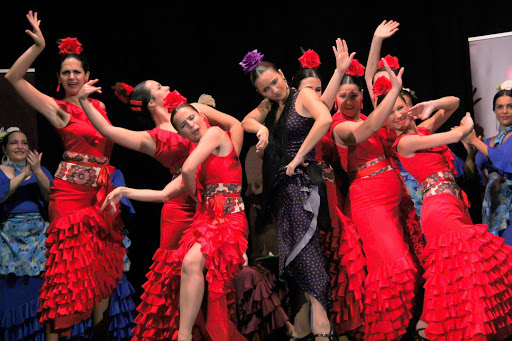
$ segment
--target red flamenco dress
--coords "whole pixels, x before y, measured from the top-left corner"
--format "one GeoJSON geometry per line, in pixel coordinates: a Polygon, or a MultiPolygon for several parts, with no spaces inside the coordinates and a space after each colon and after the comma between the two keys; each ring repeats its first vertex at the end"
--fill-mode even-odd
{"type": "MultiPolygon", "coordinates": [[[[125,252],[122,220],[120,214],[114,216],[99,211],[106,195],[116,186],[111,185],[110,177],[115,168],[108,164],[113,144],[97,132],[87,118],[81,107],[56,99],[59,106],[71,115],[66,127],[56,129],[65,147],[63,158],[56,173],[51,192],[49,206],[49,217],[50,225],[47,231],[46,252],[47,261],[45,266],[44,281],[41,291],[39,312],[41,324],[46,325],[46,330],[69,336],[73,325],[90,317],[93,309],[99,302],[111,296],[123,275],[123,259],[125,252]]],[[[105,110],[100,107],[99,101],[90,99],[95,108],[107,119],[105,110]]]]}
{"type": "Polygon", "coordinates": [[[331,323],[337,334],[357,333],[364,325],[363,307],[364,283],[366,275],[366,263],[362,249],[362,244],[355,225],[348,217],[343,214],[341,209],[344,205],[345,200],[340,191],[341,176],[334,171],[335,162],[339,164],[339,156],[335,143],[329,136],[329,132],[320,140],[315,149],[315,158],[322,171],[322,175],[326,188],[331,224],[331,229],[327,231],[320,230],[322,250],[326,260],[327,272],[331,280],[333,302],[330,314],[331,323]]]}
{"type": "MultiPolygon", "coordinates": [[[[229,156],[221,157],[211,154],[203,163],[198,171],[198,192],[201,203],[198,207],[190,228],[185,231],[179,243],[179,248],[167,259],[165,275],[166,280],[173,281],[180,278],[182,261],[190,248],[196,243],[201,244],[201,252],[207,256],[205,267],[207,271],[205,278],[207,285],[206,329],[209,337],[212,341],[246,340],[237,330],[235,325],[230,318],[231,313],[228,308],[228,299],[232,292],[232,281],[242,268],[244,263],[243,255],[247,248],[247,240],[248,226],[240,193],[242,181],[242,170],[234,147],[229,156]]],[[[169,340],[176,339],[179,327],[179,297],[175,298],[172,305],[159,321],[170,328],[166,331],[169,340]]],[[[198,314],[198,319],[203,318],[198,314]]]]}
{"type": "MultiPolygon", "coordinates": [[[[367,275],[365,281],[364,315],[365,319],[364,340],[399,340],[404,336],[413,315],[416,294],[419,286],[417,260],[409,244],[408,231],[412,228],[418,228],[419,224],[409,212],[404,212],[401,202],[407,194],[398,174],[386,156],[387,134],[382,128],[378,133],[362,143],[346,148],[338,147],[342,165],[349,175],[351,180],[347,204],[344,210],[354,223],[362,242],[367,265],[367,275]]],[[[336,125],[349,119],[344,117],[342,113],[336,113],[333,118],[331,133],[336,125]]],[[[366,116],[360,115],[363,120],[366,116]]]]}
{"type": "MultiPolygon", "coordinates": [[[[404,167],[421,185],[423,192],[423,204],[421,210],[421,224],[427,239],[425,251],[425,295],[422,319],[428,324],[425,331],[428,339],[448,341],[501,339],[512,333],[512,247],[504,244],[504,239],[487,232],[487,226],[483,224],[473,224],[469,214],[467,198],[464,192],[457,186],[453,175],[456,171],[454,165],[454,156],[446,146],[419,151],[411,158],[399,157],[404,167]]],[[[419,135],[431,135],[425,128],[418,127],[419,135]]],[[[397,145],[403,134],[395,143],[397,145]]]]}
{"type": "MultiPolygon", "coordinates": [[[[147,280],[143,285],[144,292],[141,297],[141,302],[137,308],[138,314],[134,321],[137,325],[132,331],[134,336],[133,340],[172,340],[174,331],[178,329],[179,321],[179,316],[172,315],[174,306],[179,302],[180,276],[166,276],[171,266],[170,262],[179,246],[179,242],[185,230],[191,226],[196,209],[196,203],[186,192],[164,203],[161,211],[160,228],[160,245],[153,257],[153,262],[148,273],[146,274],[147,280]]],[[[176,133],[165,130],[155,128],[147,131],[155,142],[156,147],[154,158],[171,171],[173,178],[180,174],[181,166],[195,146],[192,142],[176,133]]],[[[201,334],[196,327],[194,331],[198,339],[201,334]]]]}

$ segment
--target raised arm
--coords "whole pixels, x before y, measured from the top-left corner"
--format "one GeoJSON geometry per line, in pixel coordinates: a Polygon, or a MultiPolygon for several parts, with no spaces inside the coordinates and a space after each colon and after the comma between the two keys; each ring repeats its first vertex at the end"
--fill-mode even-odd
{"type": "Polygon", "coordinates": [[[239,120],[232,116],[215,109],[210,106],[199,103],[192,103],[191,105],[195,107],[198,111],[204,114],[212,125],[218,126],[224,130],[231,132],[231,138],[236,149],[237,155],[239,155],[243,145],[244,130],[239,120]]]}
{"type": "Polygon", "coordinates": [[[442,98],[417,104],[410,109],[408,114],[414,119],[418,118],[424,120],[419,126],[423,127],[433,133],[439,129],[456,110],[459,107],[460,99],[454,96],[441,97],[442,98]]]}
{"type": "Polygon", "coordinates": [[[222,155],[226,152],[231,152],[231,142],[225,131],[218,127],[210,127],[204,134],[194,150],[191,153],[184,163],[181,171],[185,188],[188,193],[194,198],[195,198],[197,188],[196,183],[196,171],[206,158],[216,150],[222,155]]]}
{"type": "Polygon", "coordinates": [[[349,55],[348,48],[345,40],[338,38],[336,41],[336,47],[332,46],[336,61],[336,68],[328,84],[322,94],[321,98],[324,103],[327,107],[330,112],[334,104],[336,96],[340,86],[340,84],[346,71],[350,65],[355,55],[355,51],[349,55]]]}
{"type": "Polygon", "coordinates": [[[373,99],[374,95],[372,90],[373,84],[373,77],[378,68],[378,63],[381,58],[381,50],[383,41],[388,38],[395,34],[398,30],[399,23],[395,21],[388,21],[384,20],[376,29],[373,36],[368,57],[366,68],[365,76],[365,80],[370,97],[374,106],[376,106],[376,103],[373,99]]]}
{"type": "Polygon", "coordinates": [[[26,17],[33,28],[33,31],[28,30],[24,31],[34,40],[34,44],[19,57],[7,73],[5,77],[23,99],[32,107],[41,114],[55,127],[62,127],[66,125],[69,119],[69,114],[61,110],[53,98],[42,93],[26,80],[24,77],[28,69],[39,55],[45,49],[45,40],[40,29],[40,21],[36,13],[29,11],[26,17]]]}
{"type": "Polygon", "coordinates": [[[149,134],[145,131],[134,131],[119,127],[113,126],[106,119],[92,104],[88,99],[88,96],[96,92],[101,93],[101,87],[97,87],[94,85],[98,82],[98,78],[90,81],[83,86],[79,93],[78,98],[81,106],[92,124],[102,135],[116,143],[126,148],[137,151],[142,152],[151,156],[155,155],[156,146],[155,142],[149,134]]]}
{"type": "Polygon", "coordinates": [[[348,121],[337,124],[333,131],[333,136],[335,139],[337,144],[346,146],[351,145],[355,145],[365,141],[369,138],[377,133],[384,125],[388,116],[391,112],[402,87],[402,77],[404,69],[402,67],[397,76],[392,72],[385,60],[383,60],[384,64],[390,75],[390,80],[392,84],[392,88],[391,89],[383,100],[368,117],[364,122],[352,122],[348,121]]]}
{"type": "Polygon", "coordinates": [[[417,151],[441,146],[458,142],[467,136],[473,130],[473,121],[469,113],[466,114],[461,121],[460,126],[455,127],[449,131],[445,132],[428,135],[407,135],[400,139],[397,148],[397,152],[404,157],[412,157],[417,151]]]}

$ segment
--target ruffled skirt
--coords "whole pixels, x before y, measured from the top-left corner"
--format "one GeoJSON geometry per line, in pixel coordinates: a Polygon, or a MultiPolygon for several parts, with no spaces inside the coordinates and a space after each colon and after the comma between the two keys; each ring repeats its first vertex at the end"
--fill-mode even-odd
{"type": "Polygon", "coordinates": [[[331,280],[333,304],[330,313],[331,324],[338,335],[343,335],[349,333],[356,333],[364,327],[363,303],[364,297],[364,283],[366,276],[366,261],[363,254],[361,241],[353,222],[340,211],[339,203],[344,201],[339,199],[340,194],[335,183],[330,181],[326,180],[327,197],[329,204],[329,211],[331,222],[331,230],[320,232],[322,240],[322,248],[326,261],[327,272],[331,280]]]}
{"type": "Polygon", "coordinates": [[[184,257],[192,246],[197,243],[201,244],[201,252],[207,256],[205,267],[207,271],[205,278],[208,289],[207,311],[205,321],[201,312],[196,320],[196,328],[194,332],[194,340],[201,340],[205,334],[214,341],[219,340],[245,340],[237,330],[231,319],[233,312],[230,308],[232,291],[231,282],[236,275],[242,268],[244,262],[243,255],[247,248],[247,220],[243,211],[224,216],[221,222],[215,220],[207,214],[197,213],[189,229],[184,232],[179,248],[175,250],[158,249],[153,258],[154,262],[147,276],[148,280],[144,285],[144,293],[142,297],[142,302],[137,309],[139,313],[135,321],[137,325],[133,331],[135,340],[176,340],[179,327],[179,295],[181,268],[184,257]]]}
{"type": "MultiPolygon", "coordinates": [[[[40,313],[40,323],[46,325],[47,330],[69,335],[73,325],[90,317],[93,308],[101,301],[111,296],[122,277],[123,265],[123,258],[126,252],[123,243],[123,224],[120,214],[113,216],[107,211],[99,212],[100,204],[96,197],[97,191],[92,187],[76,185],[55,178],[53,185],[49,208],[50,225],[47,231],[47,259],[43,285],[41,289],[39,313],[40,313]]],[[[112,190],[115,186],[109,186],[108,191],[112,190]]]]}
{"type": "Polygon", "coordinates": [[[244,266],[242,270],[233,281],[233,286],[236,293],[236,302],[237,322],[238,328],[243,335],[250,339],[256,334],[262,339],[274,333],[285,325],[289,319],[282,305],[285,297],[285,289],[279,285],[277,277],[271,270],[260,264],[253,266],[244,266]]]}
{"type": "MultiPolygon", "coordinates": [[[[354,180],[350,188],[349,197],[349,214],[357,227],[357,231],[362,240],[363,248],[366,259],[368,272],[365,282],[364,314],[365,318],[364,340],[399,340],[405,335],[413,315],[415,303],[415,296],[420,286],[420,279],[417,259],[411,250],[407,236],[409,219],[414,219],[414,213],[402,212],[401,207],[402,197],[406,195],[403,184],[398,175],[393,169],[373,176],[354,180]]],[[[416,221],[410,224],[420,224],[416,221]]]]}
{"type": "MultiPolygon", "coordinates": [[[[38,298],[43,281],[40,277],[27,276],[19,277],[0,277],[0,339],[7,341],[27,340],[44,341],[45,337],[44,326],[38,323],[37,311],[39,306],[38,298]]],[[[110,319],[109,330],[112,336],[112,340],[119,341],[131,339],[130,330],[133,326],[133,316],[135,307],[132,298],[135,292],[127,278],[123,276],[111,298],[109,311],[110,319]]],[[[92,335],[92,319],[86,319],[74,325],[71,331],[71,335],[60,340],[82,340],[89,339],[92,335]]]]}
{"type": "Polygon", "coordinates": [[[503,239],[487,232],[487,225],[473,225],[466,204],[450,194],[439,194],[425,198],[421,213],[423,226],[427,239],[425,273],[425,298],[422,318],[428,325],[425,332],[429,339],[451,341],[499,339],[512,334],[512,247],[505,245],[503,239]]]}

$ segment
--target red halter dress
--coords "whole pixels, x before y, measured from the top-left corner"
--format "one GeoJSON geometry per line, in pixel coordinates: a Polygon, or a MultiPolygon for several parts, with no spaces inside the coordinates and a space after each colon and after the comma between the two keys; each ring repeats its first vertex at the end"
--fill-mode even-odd
{"type": "MultiPolygon", "coordinates": [[[[209,338],[214,341],[235,340],[246,340],[237,330],[235,324],[231,321],[228,306],[229,297],[232,293],[231,281],[240,271],[244,263],[243,255],[247,248],[248,225],[240,194],[242,182],[242,169],[234,147],[229,156],[221,157],[211,154],[202,164],[197,172],[199,204],[191,225],[184,233],[179,243],[179,248],[174,251],[166,261],[165,272],[165,281],[174,281],[180,278],[182,261],[190,248],[196,243],[201,244],[201,252],[207,256],[205,267],[207,271],[205,278],[208,287],[206,319],[206,328],[209,338]]],[[[177,336],[179,327],[179,297],[173,297],[172,301],[164,302],[171,305],[165,315],[159,317],[155,316],[151,323],[169,326],[165,333],[166,339],[175,340],[177,336]]],[[[198,319],[203,318],[198,314],[198,319]]]]}
{"type": "MultiPolygon", "coordinates": [[[[418,270],[417,261],[409,244],[407,236],[408,224],[420,224],[410,220],[410,215],[402,210],[401,204],[403,197],[407,195],[397,172],[386,155],[387,135],[383,128],[378,133],[360,144],[343,148],[338,146],[341,162],[351,179],[346,212],[356,225],[358,234],[361,238],[367,265],[367,276],[365,280],[365,290],[364,309],[365,323],[364,340],[399,340],[405,334],[413,313],[415,302],[415,292],[418,285],[418,270]]],[[[340,123],[349,120],[340,113],[334,114],[331,132],[340,123]]],[[[364,121],[366,116],[360,115],[364,121]]]]}
{"type": "MultiPolygon", "coordinates": [[[[89,318],[94,307],[104,299],[110,297],[122,276],[125,248],[123,244],[123,223],[119,214],[112,216],[107,211],[103,213],[99,210],[105,197],[115,186],[111,185],[110,176],[115,169],[108,163],[113,144],[101,135],[91,124],[81,107],[56,99],[59,106],[71,115],[66,127],[56,129],[65,147],[63,158],[56,173],[51,191],[49,207],[49,217],[50,225],[47,231],[47,259],[40,299],[40,323],[46,325],[47,331],[56,331],[68,336],[71,327],[79,321],[89,318]]],[[[98,100],[90,99],[95,108],[108,120],[98,100]]]]}
{"type": "MultiPolygon", "coordinates": [[[[133,340],[170,340],[174,332],[178,327],[179,318],[172,318],[168,316],[179,300],[180,276],[167,276],[166,274],[171,267],[170,260],[173,259],[173,254],[179,246],[179,242],[185,230],[191,226],[196,209],[196,203],[186,192],[177,197],[166,201],[162,206],[160,225],[160,246],[155,252],[150,270],[146,275],[147,280],[143,285],[144,292],[141,296],[141,302],[137,308],[138,314],[134,321],[136,325],[132,332],[134,336],[133,340]]],[[[174,178],[180,174],[181,167],[195,146],[192,142],[171,131],[155,128],[147,131],[155,142],[156,146],[154,158],[171,171],[174,178]]],[[[201,331],[194,329],[195,335],[200,335],[201,331]]]]}
{"type": "MultiPolygon", "coordinates": [[[[402,165],[421,185],[423,192],[423,202],[421,210],[421,224],[427,239],[425,251],[425,298],[422,318],[428,325],[425,331],[429,340],[444,340],[449,341],[498,339],[512,334],[512,247],[504,244],[504,239],[487,232],[487,225],[480,224],[474,225],[469,214],[467,198],[465,194],[457,185],[454,179],[454,156],[446,145],[416,152],[415,156],[408,158],[399,155],[402,165]]],[[[427,129],[418,127],[419,135],[430,135],[427,129]]],[[[394,146],[398,145],[400,139],[408,135],[402,135],[396,141],[394,146]]]]}

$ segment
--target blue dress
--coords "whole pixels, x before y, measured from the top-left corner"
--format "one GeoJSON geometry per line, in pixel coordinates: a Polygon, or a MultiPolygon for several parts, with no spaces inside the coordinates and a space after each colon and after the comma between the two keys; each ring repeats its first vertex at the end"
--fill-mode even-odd
{"type": "MultiPolygon", "coordinates": [[[[46,260],[45,255],[45,234],[48,224],[46,217],[47,207],[41,195],[35,175],[25,180],[7,200],[0,205],[0,224],[1,228],[0,237],[0,340],[18,340],[25,337],[35,340],[44,340],[43,328],[38,323],[36,316],[38,304],[39,289],[43,282],[39,275],[43,271],[46,260]]],[[[0,169],[0,199],[5,198],[10,186],[10,179],[0,169]]],[[[41,167],[45,175],[52,181],[52,176],[46,168],[41,167]]]]}
{"type": "Polygon", "coordinates": [[[475,160],[481,179],[482,183],[485,187],[485,192],[482,207],[482,222],[488,225],[488,230],[494,234],[503,237],[507,245],[512,245],[512,223],[510,218],[512,211],[512,138],[507,139],[504,143],[498,145],[490,148],[490,137],[483,142],[488,146],[489,159],[479,152],[476,155],[475,160]],[[485,180],[484,170],[487,170],[487,180],[485,180]]]}

